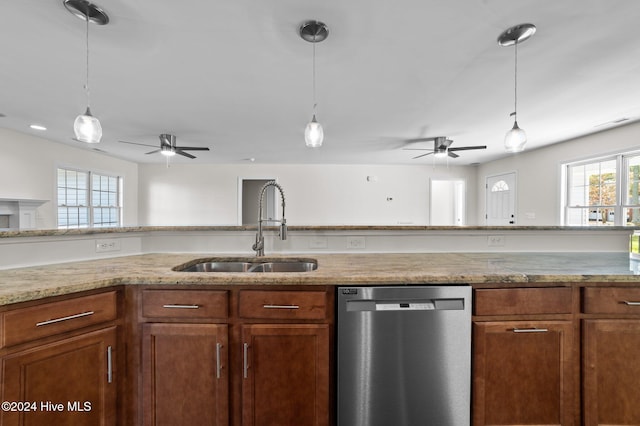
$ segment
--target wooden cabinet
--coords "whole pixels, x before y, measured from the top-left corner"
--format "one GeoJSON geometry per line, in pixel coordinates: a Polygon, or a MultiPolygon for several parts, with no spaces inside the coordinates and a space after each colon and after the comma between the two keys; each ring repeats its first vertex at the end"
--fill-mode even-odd
{"type": "Polygon", "coordinates": [[[206,290],[182,289],[145,289],[140,292],[139,315],[142,343],[142,388],[141,409],[144,426],[187,424],[193,425],[276,426],[298,425],[311,426],[329,426],[331,417],[330,413],[332,296],[329,288],[312,289],[252,288],[238,286],[206,290]]]}
{"type": "Polygon", "coordinates": [[[534,288],[530,289],[498,289],[476,290],[473,331],[473,401],[472,414],[474,426],[489,425],[576,425],[574,405],[576,378],[576,361],[574,323],[570,317],[565,318],[572,310],[572,290],[568,288],[534,288]]]}
{"type": "Polygon", "coordinates": [[[583,322],[583,406],[585,426],[606,425],[640,425],[640,288],[606,288],[583,288],[583,311],[585,315],[583,322]]]}
{"type": "Polygon", "coordinates": [[[170,426],[179,424],[221,426],[229,425],[229,369],[227,360],[229,351],[228,320],[229,294],[224,290],[155,290],[142,290],[140,312],[146,322],[142,326],[142,401],[143,426],[170,426]],[[202,320],[208,323],[188,323],[202,320]]]}
{"type": "Polygon", "coordinates": [[[102,426],[119,424],[118,401],[118,343],[117,325],[113,324],[117,312],[116,291],[37,304],[31,304],[27,307],[12,308],[2,313],[3,332],[2,369],[2,401],[10,402],[9,409],[0,411],[0,425],[45,425],[102,426]]]}
{"type": "Polygon", "coordinates": [[[145,408],[144,425],[200,425],[223,426],[228,425],[228,408],[229,404],[227,351],[228,347],[227,325],[209,324],[145,324],[143,328],[143,385],[145,390],[143,402],[145,408]]]}

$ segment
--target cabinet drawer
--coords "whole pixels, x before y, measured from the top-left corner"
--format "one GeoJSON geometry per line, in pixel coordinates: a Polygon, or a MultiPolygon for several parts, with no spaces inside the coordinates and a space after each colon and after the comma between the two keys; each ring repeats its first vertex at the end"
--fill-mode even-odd
{"type": "Polygon", "coordinates": [[[317,320],[326,318],[327,310],[327,294],[323,291],[271,291],[245,290],[240,292],[239,297],[239,315],[244,318],[267,319],[304,319],[317,320]]]}
{"type": "Polygon", "coordinates": [[[527,288],[505,289],[477,289],[474,293],[475,315],[509,315],[532,314],[567,314],[572,312],[572,288],[527,288]]]}
{"type": "Polygon", "coordinates": [[[604,288],[583,288],[583,313],[626,314],[636,314],[640,315],[640,288],[631,288],[608,287],[604,288]]]}
{"type": "Polygon", "coordinates": [[[224,319],[228,317],[228,292],[223,290],[144,290],[142,296],[142,312],[144,317],[151,318],[197,318],[224,319]]]}
{"type": "Polygon", "coordinates": [[[3,346],[9,346],[65,332],[116,319],[117,313],[116,292],[103,293],[58,301],[5,312],[2,328],[3,346]]]}

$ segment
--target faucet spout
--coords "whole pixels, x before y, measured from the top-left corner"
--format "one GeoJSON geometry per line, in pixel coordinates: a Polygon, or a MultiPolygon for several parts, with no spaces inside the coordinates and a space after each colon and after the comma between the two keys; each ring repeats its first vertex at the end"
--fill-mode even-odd
{"type": "Polygon", "coordinates": [[[287,240],[287,228],[285,216],[285,207],[286,205],[284,192],[281,186],[276,181],[270,181],[263,185],[260,191],[259,201],[258,222],[258,228],[255,242],[251,248],[256,252],[256,256],[264,256],[264,245],[263,226],[263,222],[280,222],[279,233],[280,240],[287,240]],[[268,219],[263,219],[263,211],[264,195],[267,189],[272,186],[278,189],[281,198],[282,216],[280,220],[268,219]]]}

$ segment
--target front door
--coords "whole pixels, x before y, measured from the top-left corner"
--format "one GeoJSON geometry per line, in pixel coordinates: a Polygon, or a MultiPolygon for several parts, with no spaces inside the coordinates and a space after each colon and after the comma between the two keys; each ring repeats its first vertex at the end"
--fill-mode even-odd
{"type": "Polygon", "coordinates": [[[516,176],[515,172],[487,177],[486,182],[486,225],[491,226],[507,226],[516,224],[515,204],[516,190],[516,176]]]}

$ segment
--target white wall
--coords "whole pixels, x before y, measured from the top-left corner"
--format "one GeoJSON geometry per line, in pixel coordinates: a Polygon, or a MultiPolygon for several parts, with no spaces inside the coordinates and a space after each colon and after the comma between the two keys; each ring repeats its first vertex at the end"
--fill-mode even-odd
{"type": "Polygon", "coordinates": [[[0,198],[36,199],[49,201],[36,210],[36,226],[41,229],[56,228],[56,168],[62,166],[103,172],[123,176],[125,181],[124,202],[124,226],[133,226],[137,224],[138,213],[137,209],[138,167],[135,163],[114,158],[95,152],[49,141],[45,139],[22,133],[0,128],[0,198]]]}
{"type": "Polygon", "coordinates": [[[418,166],[340,165],[172,165],[169,169],[162,165],[146,165],[139,165],[139,225],[238,225],[238,178],[276,178],[285,191],[287,223],[291,225],[393,225],[402,224],[429,225],[429,178],[458,178],[466,181],[471,192],[467,195],[467,212],[476,212],[475,195],[476,167],[418,166]]]}
{"type": "Polygon", "coordinates": [[[560,225],[561,220],[561,196],[560,192],[561,164],[601,155],[607,155],[624,151],[640,149],[640,122],[639,122],[539,149],[524,152],[478,166],[477,195],[477,225],[485,225],[485,191],[484,186],[487,176],[517,171],[517,225],[530,226],[560,225]]]}

